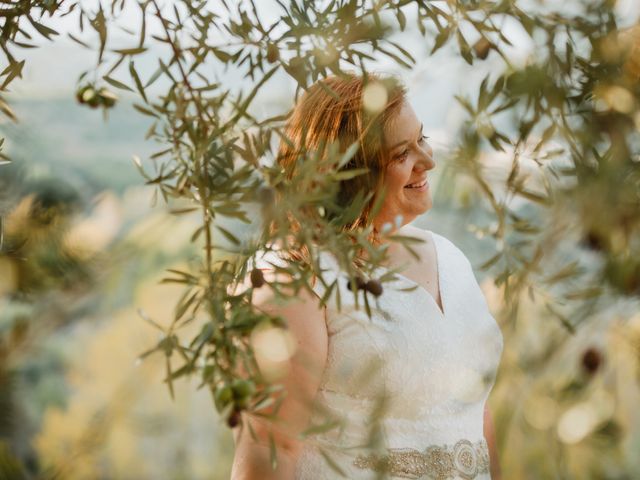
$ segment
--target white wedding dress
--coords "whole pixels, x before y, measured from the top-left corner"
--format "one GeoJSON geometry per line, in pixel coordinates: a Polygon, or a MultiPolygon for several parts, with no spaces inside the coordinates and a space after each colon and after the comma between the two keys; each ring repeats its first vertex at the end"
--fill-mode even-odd
{"type": "MultiPolygon", "coordinates": [[[[369,294],[372,318],[367,317],[363,303],[363,293],[359,292],[359,311],[355,307],[353,295],[347,287],[346,277],[331,254],[325,253],[320,257],[321,268],[328,270],[322,274],[328,285],[338,276],[342,277],[336,286],[340,290],[341,312],[337,310],[335,287],[327,303],[328,357],[311,425],[330,425],[331,420],[338,422],[334,428],[318,428],[316,433],[309,436],[296,466],[296,480],[402,478],[425,479],[490,479],[488,449],[482,432],[485,402],[493,385],[503,346],[503,337],[488,307],[470,264],[464,253],[445,237],[430,231],[436,250],[438,278],[443,311],[426,289],[398,273],[393,281],[383,283],[384,293],[376,299],[369,294]]],[[[326,292],[321,282],[317,281],[313,289],[321,296],[326,292]]],[[[380,266],[379,276],[387,270],[380,266]]]]}

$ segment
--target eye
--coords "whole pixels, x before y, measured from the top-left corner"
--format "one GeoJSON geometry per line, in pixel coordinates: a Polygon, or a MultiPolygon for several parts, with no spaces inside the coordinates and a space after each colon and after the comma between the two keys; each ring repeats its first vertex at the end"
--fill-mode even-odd
{"type": "Polygon", "coordinates": [[[424,143],[429,137],[425,135],[422,135],[420,141],[420,143],[424,143]]]}
{"type": "Polygon", "coordinates": [[[408,155],[409,151],[408,149],[404,149],[397,157],[396,155],[396,159],[402,161],[406,159],[408,155]]]}

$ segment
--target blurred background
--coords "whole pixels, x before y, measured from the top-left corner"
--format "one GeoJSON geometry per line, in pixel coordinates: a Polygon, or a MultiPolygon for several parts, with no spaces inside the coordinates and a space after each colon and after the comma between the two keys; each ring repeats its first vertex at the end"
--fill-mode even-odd
{"type": "MultiPolygon", "coordinates": [[[[31,51],[22,77],[7,96],[20,122],[2,121],[3,150],[14,162],[0,166],[0,209],[5,229],[0,259],[0,478],[123,479],[228,479],[234,450],[229,428],[216,414],[208,388],[199,389],[197,379],[176,381],[173,401],[164,381],[165,361],[160,355],[138,358],[158,341],[161,333],[154,323],[167,324],[183,290],[160,282],[166,269],[185,266],[200,254],[188,239],[200,221],[196,217],[171,215],[136,170],[131,156],[148,157],[156,146],[144,138],[151,122],[133,108],[134,95],[120,94],[119,104],[105,115],[75,102],[76,78],[95,61],[95,54],[62,37],[31,51]]],[[[490,306],[504,334],[505,348],[497,381],[490,398],[504,479],[589,478],[640,479],[640,305],[637,297],[608,293],[585,325],[572,331],[549,312],[549,301],[573,278],[521,300],[517,314],[506,309],[501,288],[494,285],[496,272],[479,268],[496,250],[480,226],[492,223],[472,181],[457,176],[447,161],[465,112],[453,96],[470,94],[501,60],[495,57],[469,67],[452,48],[445,48],[430,57],[423,38],[408,30],[393,35],[416,56],[416,68],[401,72],[409,88],[409,99],[431,140],[437,165],[431,178],[434,208],[414,223],[446,236],[467,254],[490,306]]],[[[276,73],[253,106],[263,115],[284,113],[291,107],[296,83],[282,72],[276,73]]],[[[511,39],[510,58],[515,65],[525,66],[534,49],[518,26],[506,23],[502,31],[511,39]]],[[[560,249],[563,257],[576,260],[588,275],[601,261],[597,254],[569,238],[560,249]]],[[[488,153],[482,161],[497,191],[512,167],[508,155],[488,153]]],[[[619,18],[630,26],[638,22],[640,6],[633,0],[616,2],[619,18]]],[[[236,72],[213,65],[211,75],[223,82],[243,82],[236,72]]],[[[545,224],[527,201],[512,209],[537,224],[545,224]]],[[[394,63],[381,60],[373,69],[384,72],[400,72],[394,63]]],[[[152,75],[154,69],[142,61],[136,66],[144,76],[152,75]]],[[[74,30],[63,18],[51,27],[74,30]]]]}

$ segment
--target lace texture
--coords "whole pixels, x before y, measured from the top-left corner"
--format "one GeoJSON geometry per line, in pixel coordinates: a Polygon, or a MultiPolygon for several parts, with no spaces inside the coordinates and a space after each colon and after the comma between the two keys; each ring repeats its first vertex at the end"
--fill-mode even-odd
{"type": "Polygon", "coordinates": [[[458,477],[468,480],[472,480],[489,471],[489,458],[488,447],[484,439],[475,443],[462,439],[452,446],[445,445],[441,446],[432,445],[422,452],[415,449],[389,449],[385,455],[371,454],[367,456],[360,455],[352,462],[357,468],[374,470],[378,472],[384,472],[394,476],[413,479],[426,478],[426,477],[438,480],[445,480],[458,477]]]}
{"type": "MultiPolygon", "coordinates": [[[[438,278],[444,314],[428,291],[416,285],[413,281],[400,275],[384,285],[384,294],[370,303],[372,318],[368,319],[363,306],[363,293],[359,292],[359,309],[335,258],[329,254],[321,255],[320,266],[327,271],[322,275],[328,287],[337,278],[327,303],[328,358],[311,421],[313,425],[337,425],[309,436],[296,465],[296,480],[317,480],[343,478],[358,480],[380,478],[380,468],[362,468],[371,458],[384,459],[368,466],[387,465],[383,478],[490,479],[488,459],[476,446],[484,443],[483,430],[484,406],[494,382],[503,347],[503,337],[495,320],[491,314],[468,259],[449,239],[430,231],[436,247],[438,278]],[[448,476],[424,462],[442,460],[448,476]]],[[[314,288],[320,297],[327,291],[321,281],[314,288]]]]}

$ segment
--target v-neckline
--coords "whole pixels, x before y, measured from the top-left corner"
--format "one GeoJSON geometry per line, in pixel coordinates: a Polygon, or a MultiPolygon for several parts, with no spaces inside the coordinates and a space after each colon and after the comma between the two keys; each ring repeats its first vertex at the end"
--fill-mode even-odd
{"type": "MultiPolygon", "coordinates": [[[[422,285],[398,272],[393,272],[393,274],[398,276],[417,287],[418,289],[423,291],[430,299],[432,303],[443,318],[445,318],[448,311],[448,309],[445,304],[445,295],[443,291],[442,272],[442,268],[441,261],[436,238],[434,233],[429,230],[425,230],[431,235],[431,240],[434,247],[435,257],[435,261],[437,273],[438,290],[442,305],[442,310],[433,295],[422,285]]],[[[380,267],[386,271],[390,271],[390,269],[384,266],[380,267]]]]}

